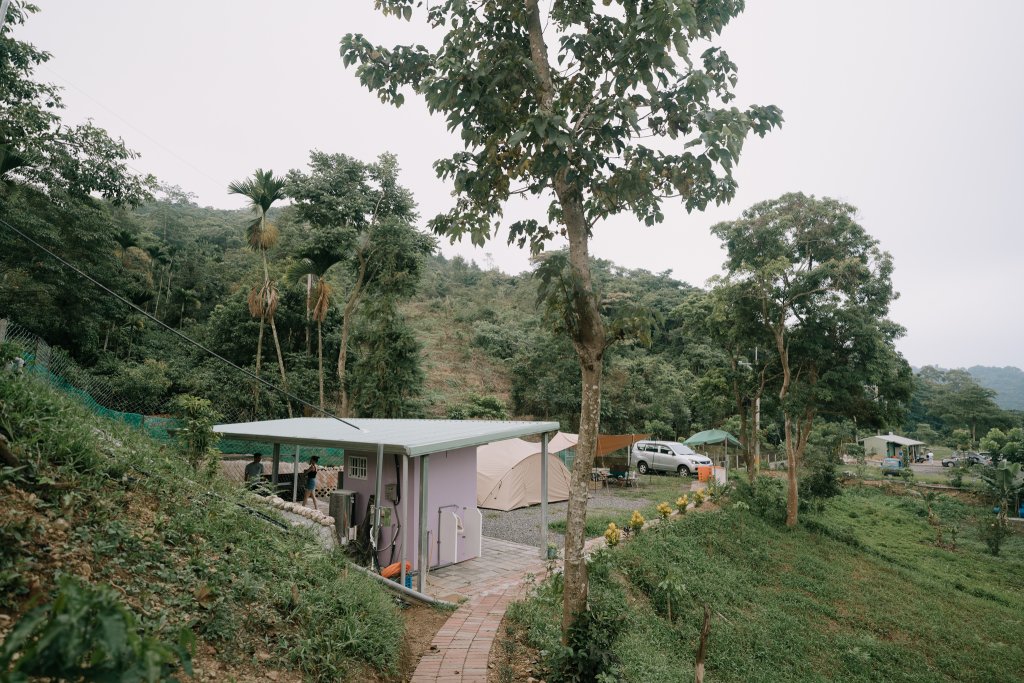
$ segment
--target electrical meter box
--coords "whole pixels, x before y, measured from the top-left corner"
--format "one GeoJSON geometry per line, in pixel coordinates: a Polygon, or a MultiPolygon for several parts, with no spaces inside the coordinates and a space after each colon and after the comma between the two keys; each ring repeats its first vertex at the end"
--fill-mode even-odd
{"type": "Polygon", "coordinates": [[[397,503],[397,491],[396,484],[386,484],[384,488],[384,499],[393,503],[397,503]]]}

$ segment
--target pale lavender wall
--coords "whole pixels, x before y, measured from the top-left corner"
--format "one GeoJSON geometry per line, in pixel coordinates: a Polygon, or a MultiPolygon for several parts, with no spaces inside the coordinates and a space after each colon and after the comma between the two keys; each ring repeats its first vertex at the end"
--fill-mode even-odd
{"type": "MultiPolygon", "coordinates": [[[[476,448],[472,447],[429,455],[429,468],[427,518],[430,541],[430,566],[437,565],[437,541],[438,509],[453,504],[458,508],[447,508],[462,517],[465,509],[476,509],[476,448]]],[[[376,472],[376,453],[347,451],[344,488],[357,492],[356,524],[360,524],[366,516],[367,501],[374,492],[376,472]],[[350,455],[367,457],[367,478],[363,480],[350,477],[347,459],[350,455]]],[[[396,544],[394,561],[399,561],[403,537],[409,540],[407,559],[415,569],[418,565],[418,528],[420,457],[409,460],[409,490],[402,490],[402,498],[406,501],[409,520],[402,519],[401,537],[396,544]]],[[[395,533],[395,525],[401,513],[401,503],[395,506],[385,499],[382,504],[396,508],[392,514],[392,527],[382,528],[379,546],[383,548],[390,545],[395,533]]],[[[385,486],[397,481],[393,455],[384,457],[382,495],[385,486]]],[[[471,558],[465,541],[460,536],[457,554],[458,562],[471,558]]],[[[379,561],[383,567],[391,562],[391,549],[380,552],[379,561]]],[[[402,464],[399,458],[398,478],[402,464]]]]}

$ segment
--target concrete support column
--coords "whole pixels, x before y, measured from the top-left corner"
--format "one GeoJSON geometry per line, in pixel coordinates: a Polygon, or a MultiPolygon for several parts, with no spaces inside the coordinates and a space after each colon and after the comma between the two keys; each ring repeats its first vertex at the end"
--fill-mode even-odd
{"type": "Polygon", "coordinates": [[[419,515],[419,532],[417,589],[421,594],[425,592],[429,560],[429,553],[427,528],[428,510],[427,499],[428,491],[429,455],[424,455],[419,458],[420,466],[419,515]]]}

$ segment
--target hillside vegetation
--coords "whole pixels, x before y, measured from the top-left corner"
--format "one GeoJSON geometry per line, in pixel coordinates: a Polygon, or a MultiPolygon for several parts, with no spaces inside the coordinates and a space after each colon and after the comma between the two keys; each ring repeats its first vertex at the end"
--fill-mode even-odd
{"type": "Polygon", "coordinates": [[[994,400],[1002,409],[1024,411],[1024,370],[1011,366],[1003,367],[973,366],[967,369],[972,377],[981,385],[996,392],[994,400]]]}
{"type": "Polygon", "coordinates": [[[808,513],[802,526],[791,530],[757,516],[748,506],[732,504],[717,512],[694,512],[646,530],[636,538],[602,554],[591,565],[591,627],[576,634],[580,642],[595,643],[573,658],[559,645],[559,580],[541,584],[533,598],[513,608],[512,632],[542,653],[556,676],[569,661],[576,671],[607,671],[616,681],[691,681],[704,604],[711,608],[711,629],[706,663],[708,681],[1016,681],[1024,676],[1024,535],[1011,536],[999,558],[987,554],[977,532],[977,521],[988,512],[983,507],[946,495],[931,506],[940,526],[929,524],[927,502],[899,487],[889,491],[866,487],[849,489],[821,512],[808,513]]]}
{"type": "MultiPolygon", "coordinates": [[[[90,594],[66,631],[40,653],[52,665],[60,652],[76,665],[83,659],[77,646],[98,654],[92,669],[114,666],[113,654],[124,648],[126,635],[90,627],[90,612],[103,602],[109,611],[127,607],[143,637],[155,644],[193,651],[194,667],[212,680],[249,680],[270,673],[284,680],[395,680],[400,674],[404,626],[397,606],[379,584],[358,572],[347,572],[342,556],[325,552],[307,532],[272,524],[273,514],[263,507],[257,516],[234,485],[192,470],[173,451],[124,426],[96,418],[83,407],[28,376],[0,372],[0,427],[11,436],[12,451],[22,465],[0,469],[0,616],[0,637],[11,636],[0,656],[0,671],[6,671],[12,660],[39,644],[38,635],[10,634],[10,626],[39,603],[48,603],[59,586],[72,586],[61,592],[90,594]],[[188,634],[180,641],[183,630],[198,639],[193,650],[188,634]],[[96,595],[91,587],[113,587],[96,595]]],[[[161,665],[168,676],[183,662],[175,655],[161,665]]],[[[32,673],[26,657],[11,674],[32,673]]],[[[105,680],[136,680],[123,672],[105,680]]]]}

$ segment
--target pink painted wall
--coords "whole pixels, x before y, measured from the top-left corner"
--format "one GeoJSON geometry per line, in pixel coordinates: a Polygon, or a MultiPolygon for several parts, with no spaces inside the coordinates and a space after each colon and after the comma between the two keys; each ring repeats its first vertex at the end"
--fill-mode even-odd
{"type": "MultiPolygon", "coordinates": [[[[439,508],[452,505],[457,507],[447,508],[463,519],[464,511],[476,509],[476,447],[471,447],[430,455],[428,482],[427,523],[430,545],[430,567],[438,563],[437,534],[439,508]]],[[[374,493],[376,472],[376,453],[346,451],[346,471],[343,488],[357,492],[356,524],[360,524],[366,516],[368,498],[374,493]],[[350,470],[347,459],[350,455],[367,457],[367,479],[354,479],[349,474],[350,470]]],[[[400,492],[407,505],[408,520],[402,519],[400,536],[396,542],[394,561],[399,561],[403,539],[409,543],[407,558],[414,568],[418,567],[420,458],[410,458],[409,463],[409,487],[400,492]]],[[[394,505],[383,495],[384,487],[399,480],[401,472],[401,457],[397,474],[393,456],[385,455],[382,482],[382,504],[392,508],[392,527],[382,527],[378,546],[381,550],[378,558],[382,567],[390,564],[392,555],[390,546],[395,535],[398,519],[401,515],[401,503],[394,505]]],[[[472,557],[465,541],[460,535],[456,559],[461,562],[472,557]]]]}

